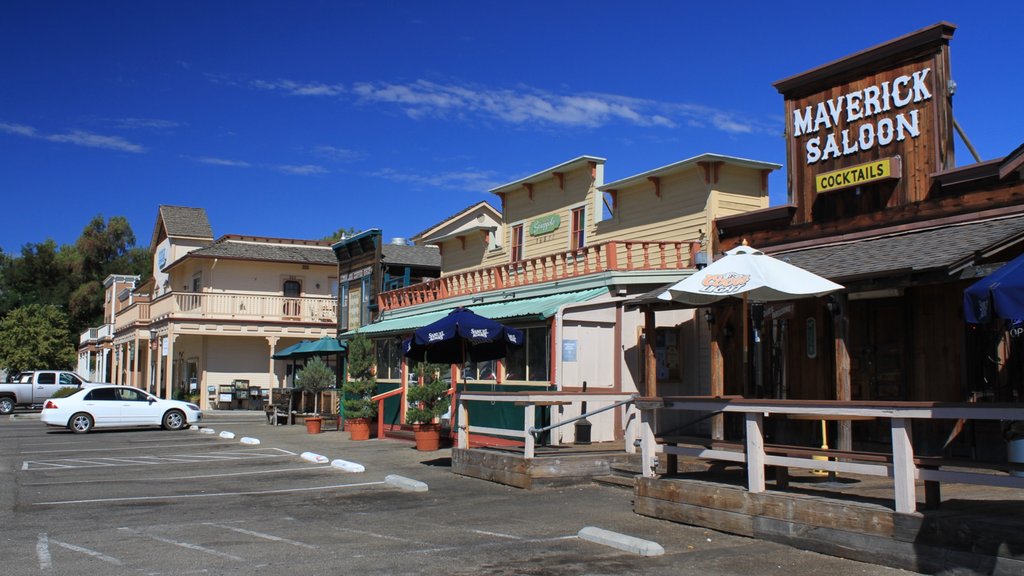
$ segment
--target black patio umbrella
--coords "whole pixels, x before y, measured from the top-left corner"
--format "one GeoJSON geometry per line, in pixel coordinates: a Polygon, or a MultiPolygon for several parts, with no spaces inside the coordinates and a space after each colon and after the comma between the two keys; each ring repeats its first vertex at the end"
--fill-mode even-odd
{"type": "Polygon", "coordinates": [[[510,347],[517,348],[523,346],[524,336],[522,331],[502,324],[494,320],[476,314],[468,309],[459,307],[439,320],[417,329],[411,338],[404,341],[403,346],[404,355],[412,360],[462,364],[469,360],[478,362],[503,358],[507,355],[510,347]]]}

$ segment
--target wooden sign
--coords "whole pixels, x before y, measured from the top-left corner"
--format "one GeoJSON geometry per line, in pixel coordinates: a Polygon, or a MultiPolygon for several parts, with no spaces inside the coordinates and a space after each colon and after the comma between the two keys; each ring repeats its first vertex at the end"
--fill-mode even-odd
{"type": "Polygon", "coordinates": [[[860,186],[864,184],[902,178],[900,157],[891,157],[816,175],[815,180],[815,191],[820,193],[860,186]]]}

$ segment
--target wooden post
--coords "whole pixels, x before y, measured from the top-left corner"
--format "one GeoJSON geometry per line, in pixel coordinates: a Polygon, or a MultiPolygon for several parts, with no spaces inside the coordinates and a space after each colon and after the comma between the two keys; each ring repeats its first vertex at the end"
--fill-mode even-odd
{"type": "Polygon", "coordinates": [[[656,454],[656,450],[657,446],[654,431],[654,421],[655,411],[647,409],[640,409],[641,463],[641,472],[644,477],[653,478],[656,474],[657,467],[656,454]]]}
{"type": "Polygon", "coordinates": [[[746,459],[748,479],[748,490],[752,493],[765,492],[765,458],[763,432],[763,416],[761,412],[756,413],[745,413],[746,445],[746,459]]]}
{"type": "Polygon", "coordinates": [[[910,420],[902,418],[891,418],[892,436],[893,472],[896,513],[914,513],[916,509],[915,468],[913,461],[912,437],[910,420]]]}
{"type": "Polygon", "coordinates": [[[458,403],[457,440],[457,446],[462,449],[469,449],[468,410],[464,402],[460,399],[458,403]]]}
{"type": "MultiPolygon", "coordinates": [[[[833,296],[839,308],[833,316],[834,327],[835,365],[835,392],[837,400],[846,401],[851,400],[850,356],[848,347],[849,333],[849,322],[846,313],[846,308],[847,299],[845,295],[833,296]]],[[[836,443],[838,450],[852,451],[852,420],[838,420],[837,427],[836,443]]]]}
{"type": "Polygon", "coordinates": [[[645,377],[645,388],[642,396],[649,397],[657,396],[657,388],[656,359],[654,346],[655,342],[656,333],[655,312],[648,306],[644,311],[645,326],[644,329],[644,355],[645,377]]]}
{"type": "Polygon", "coordinates": [[[534,436],[530,433],[530,429],[534,427],[535,423],[535,415],[534,404],[528,401],[525,406],[524,421],[525,440],[524,453],[524,458],[531,459],[534,457],[535,447],[535,443],[534,436]]]}
{"type": "MultiPolygon", "coordinates": [[[[720,332],[719,327],[725,320],[720,318],[717,323],[712,325],[711,329],[710,344],[710,395],[715,396],[724,396],[724,361],[718,336],[720,332]]],[[[724,414],[718,413],[711,418],[711,434],[713,439],[724,440],[724,414]]]]}

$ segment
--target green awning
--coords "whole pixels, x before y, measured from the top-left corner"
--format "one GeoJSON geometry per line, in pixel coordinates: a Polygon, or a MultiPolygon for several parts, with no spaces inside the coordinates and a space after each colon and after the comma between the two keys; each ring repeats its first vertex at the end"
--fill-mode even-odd
{"type": "MultiPolygon", "coordinates": [[[[605,287],[579,291],[555,294],[547,296],[502,302],[475,305],[467,307],[477,314],[495,320],[543,320],[551,317],[565,304],[585,302],[608,292],[605,287]]],[[[384,320],[359,328],[358,332],[368,336],[381,336],[407,333],[440,319],[447,315],[453,308],[444,310],[384,320]]],[[[341,338],[351,338],[357,331],[352,330],[342,334],[341,338]]]]}

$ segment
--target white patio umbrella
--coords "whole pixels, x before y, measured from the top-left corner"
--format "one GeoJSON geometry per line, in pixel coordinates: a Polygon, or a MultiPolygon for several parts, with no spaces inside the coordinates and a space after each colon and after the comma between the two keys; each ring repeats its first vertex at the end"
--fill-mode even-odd
{"type": "MultiPolygon", "coordinates": [[[[743,302],[743,363],[747,365],[748,335],[748,300],[757,303],[791,300],[808,297],[817,297],[842,289],[840,285],[803,269],[767,255],[751,246],[742,245],[727,251],[725,256],[685,279],[669,287],[657,297],[662,300],[679,302],[695,306],[705,306],[730,297],[740,298],[743,302]]],[[[759,366],[755,366],[757,372],[757,387],[760,388],[761,375],[759,366]]],[[[760,339],[755,328],[755,343],[759,343],[760,339]]],[[[747,381],[747,372],[744,368],[744,388],[747,381]]]]}
{"type": "Polygon", "coordinates": [[[838,284],[803,269],[767,255],[751,246],[740,246],[727,251],[725,256],[685,279],[669,287],[657,297],[663,300],[671,300],[695,306],[705,306],[729,297],[735,297],[756,302],[784,301],[814,296],[821,296],[844,288],[838,284]]]}

